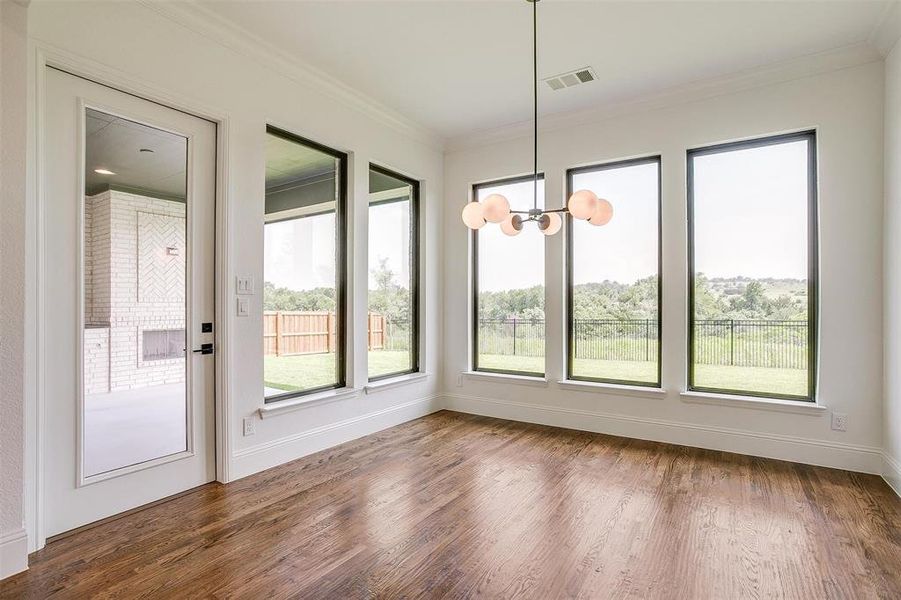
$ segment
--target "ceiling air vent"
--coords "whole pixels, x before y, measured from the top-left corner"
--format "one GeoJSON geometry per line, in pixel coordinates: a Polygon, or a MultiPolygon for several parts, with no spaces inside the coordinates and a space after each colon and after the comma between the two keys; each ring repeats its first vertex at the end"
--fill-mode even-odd
{"type": "Polygon", "coordinates": [[[597,80],[597,78],[591,66],[580,69],[550,77],[543,80],[552,90],[558,90],[597,80]]]}

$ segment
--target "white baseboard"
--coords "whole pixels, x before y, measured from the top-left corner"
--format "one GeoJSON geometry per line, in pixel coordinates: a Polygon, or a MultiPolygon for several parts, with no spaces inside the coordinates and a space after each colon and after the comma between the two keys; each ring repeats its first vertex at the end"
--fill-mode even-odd
{"type": "Polygon", "coordinates": [[[882,472],[882,477],[886,482],[895,492],[901,498],[901,463],[887,453],[883,453],[882,472]]]}
{"type": "Polygon", "coordinates": [[[299,458],[426,415],[442,409],[440,396],[426,397],[316,428],[304,431],[250,447],[235,451],[231,468],[232,481],[299,458]]]}
{"type": "Polygon", "coordinates": [[[445,408],[455,411],[633,438],[776,459],[874,474],[883,474],[881,448],[861,446],[722,427],[635,417],[631,416],[456,394],[447,394],[445,398],[445,408]]]}
{"type": "Polygon", "coordinates": [[[20,529],[0,534],[0,580],[25,570],[28,568],[28,559],[27,536],[24,527],[20,529]]]}

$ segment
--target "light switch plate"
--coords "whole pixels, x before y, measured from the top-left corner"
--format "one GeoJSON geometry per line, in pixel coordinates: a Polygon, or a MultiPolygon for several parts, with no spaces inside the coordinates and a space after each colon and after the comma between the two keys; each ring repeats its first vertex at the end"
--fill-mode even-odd
{"type": "Polygon", "coordinates": [[[236,293],[239,295],[252,295],[254,292],[254,278],[251,276],[236,276],[236,293]]]}
{"type": "Polygon", "coordinates": [[[238,317],[245,317],[249,316],[249,304],[250,302],[248,298],[239,297],[237,300],[237,308],[236,313],[238,317]]]}

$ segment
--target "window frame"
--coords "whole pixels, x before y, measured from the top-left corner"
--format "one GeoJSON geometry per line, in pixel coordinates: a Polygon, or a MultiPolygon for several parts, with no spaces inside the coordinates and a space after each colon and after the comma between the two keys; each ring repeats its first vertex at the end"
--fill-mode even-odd
{"type": "MultiPolygon", "coordinates": [[[[374,377],[369,377],[367,364],[367,379],[370,383],[395,377],[421,372],[420,355],[420,277],[421,252],[420,241],[420,181],[374,163],[369,163],[369,170],[390,177],[397,179],[411,186],[410,205],[410,245],[411,249],[410,264],[411,279],[410,283],[411,305],[411,368],[405,370],[378,375],[374,377]]],[[[372,206],[399,202],[403,200],[390,199],[373,203],[369,202],[367,197],[367,211],[372,206]]],[[[367,317],[369,312],[368,295],[368,284],[367,287],[367,317]]]]}
{"type": "MultiPolygon", "coordinates": [[[[338,160],[338,172],[336,178],[338,189],[338,196],[335,207],[336,263],[336,335],[337,347],[336,352],[337,376],[334,384],[297,391],[288,391],[270,396],[264,395],[264,404],[271,404],[322,392],[346,387],[347,325],[347,285],[348,261],[347,207],[348,154],[280,128],[267,124],[266,133],[329,155],[338,160]]],[[[293,218],[303,218],[317,214],[324,214],[331,211],[318,212],[293,218]]],[[[285,221],[289,219],[275,219],[271,222],[285,221]]],[[[265,207],[264,210],[264,227],[269,221],[265,221],[265,207]]]]}
{"type": "MultiPolygon", "coordinates": [[[[478,364],[479,344],[479,294],[478,281],[479,275],[478,236],[480,229],[471,230],[472,255],[471,268],[471,334],[472,338],[470,359],[472,371],[478,372],[539,378],[546,378],[547,366],[547,355],[546,350],[544,357],[545,365],[544,372],[535,372],[480,368],[478,364]]],[[[535,177],[534,173],[479,182],[471,185],[471,201],[478,201],[478,191],[483,188],[533,181],[535,177]]],[[[545,289],[545,294],[547,289],[546,274],[547,268],[545,263],[544,274],[542,284],[545,289]]],[[[545,175],[542,171],[536,175],[539,181],[545,182],[545,175]]],[[[545,188],[544,201],[546,207],[547,194],[545,188]]],[[[545,314],[545,331],[546,333],[547,314],[545,314]]]]}
{"type": "Polygon", "coordinates": [[[566,327],[566,362],[565,371],[567,380],[640,387],[662,388],[663,326],[663,228],[662,177],[662,154],[654,154],[635,158],[623,159],[570,168],[566,172],[566,198],[570,197],[574,191],[573,180],[575,175],[582,173],[603,171],[648,164],[657,164],[657,234],[658,238],[657,269],[658,284],[657,299],[657,382],[650,382],[579,376],[573,375],[573,366],[575,357],[574,328],[573,244],[574,238],[573,232],[574,218],[567,212],[565,220],[565,296],[564,300],[566,327]]]}
{"type": "Polygon", "coordinates": [[[818,358],[819,250],[817,146],[816,129],[804,130],[700,147],[686,150],[686,192],[687,205],[688,337],[687,391],[698,392],[816,403],[818,358]],[[694,243],[695,233],[694,202],[694,157],[783,144],[805,140],[807,144],[807,165],[808,187],[807,191],[808,261],[808,315],[807,319],[808,335],[808,392],[806,396],[726,389],[694,385],[695,347],[695,253],[694,243]]]}

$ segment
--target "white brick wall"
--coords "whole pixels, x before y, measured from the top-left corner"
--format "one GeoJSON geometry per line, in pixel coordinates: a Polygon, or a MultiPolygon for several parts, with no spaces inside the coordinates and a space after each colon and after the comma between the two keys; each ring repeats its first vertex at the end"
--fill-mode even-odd
{"type": "Polygon", "coordinates": [[[105,327],[90,327],[85,329],[84,346],[84,361],[85,367],[84,380],[85,394],[91,394],[101,393],[109,391],[110,364],[109,359],[109,329],[105,327]]]}
{"type": "MultiPolygon", "coordinates": [[[[97,339],[100,331],[108,331],[108,392],[184,381],[185,358],[150,361],[143,361],[142,332],[146,330],[185,328],[184,278],[186,253],[185,236],[185,204],[111,190],[86,199],[86,229],[85,260],[92,259],[85,267],[86,287],[85,310],[87,324],[109,327],[87,329],[85,337],[85,370],[102,368],[97,339]],[[177,248],[177,255],[167,254],[167,247],[177,248]],[[90,222],[90,244],[86,239],[90,222]]],[[[103,392],[103,376],[85,373],[85,381],[93,383],[86,393],[103,392]]]]}

